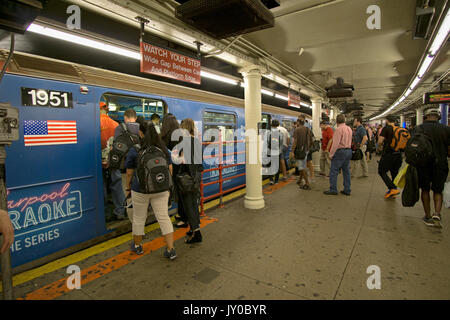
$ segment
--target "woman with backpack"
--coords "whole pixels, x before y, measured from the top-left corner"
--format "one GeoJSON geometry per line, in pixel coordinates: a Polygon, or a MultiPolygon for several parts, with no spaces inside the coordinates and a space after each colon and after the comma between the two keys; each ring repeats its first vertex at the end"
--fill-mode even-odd
{"type": "Polygon", "coordinates": [[[186,244],[194,243],[202,241],[202,236],[200,230],[200,219],[198,198],[200,194],[201,173],[203,169],[202,144],[195,136],[195,125],[193,119],[187,118],[182,121],[180,128],[183,129],[183,142],[180,148],[175,147],[171,155],[179,158],[180,164],[175,180],[178,186],[178,196],[181,202],[187,218],[190,229],[187,233],[186,244]]]}
{"type": "Polygon", "coordinates": [[[136,150],[136,147],[132,147],[128,152],[125,163],[126,171],[126,194],[127,198],[131,195],[133,206],[132,230],[133,236],[133,242],[130,249],[137,254],[143,254],[142,240],[149,204],[151,204],[154,214],[160,226],[162,234],[165,239],[167,247],[164,253],[165,257],[172,260],[176,258],[176,254],[174,246],[173,231],[172,223],[168,213],[168,204],[170,192],[172,185],[172,167],[170,153],[162,142],[153,124],[149,123],[146,127],[141,127],[141,130],[145,130],[144,135],[144,140],[140,150],[136,150]]]}
{"type": "MultiPolygon", "coordinates": [[[[180,129],[180,125],[174,115],[169,113],[164,116],[162,122],[161,131],[160,135],[163,142],[166,146],[171,152],[178,143],[181,142],[181,139],[172,141],[172,135],[176,130],[180,129]]],[[[175,200],[177,203],[177,214],[174,218],[178,221],[173,225],[178,228],[183,228],[188,227],[187,218],[183,206],[182,201],[178,199],[178,187],[176,182],[174,178],[174,190],[175,200]]],[[[173,176],[175,177],[179,170],[179,165],[173,163],[173,176]]]]}

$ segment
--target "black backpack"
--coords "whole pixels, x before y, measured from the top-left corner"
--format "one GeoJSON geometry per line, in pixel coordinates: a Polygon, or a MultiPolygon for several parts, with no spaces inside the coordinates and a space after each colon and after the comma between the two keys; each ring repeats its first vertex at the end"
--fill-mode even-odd
{"type": "Polygon", "coordinates": [[[138,135],[130,133],[125,123],[121,123],[120,125],[123,129],[121,134],[115,138],[113,143],[112,148],[109,154],[109,167],[112,169],[123,169],[126,156],[128,152],[131,147],[135,147],[138,152],[140,149],[140,139],[138,135]]]}
{"type": "Polygon", "coordinates": [[[136,171],[139,184],[143,193],[148,194],[158,193],[171,190],[173,185],[172,175],[169,170],[169,164],[167,160],[166,155],[162,150],[154,146],[151,146],[140,151],[138,155],[138,162],[136,171]]]}
{"type": "Polygon", "coordinates": [[[414,132],[414,134],[408,141],[405,150],[406,162],[412,166],[417,167],[426,167],[432,165],[435,159],[433,150],[433,146],[431,138],[426,135],[424,131],[422,126],[418,126],[414,132]]]}

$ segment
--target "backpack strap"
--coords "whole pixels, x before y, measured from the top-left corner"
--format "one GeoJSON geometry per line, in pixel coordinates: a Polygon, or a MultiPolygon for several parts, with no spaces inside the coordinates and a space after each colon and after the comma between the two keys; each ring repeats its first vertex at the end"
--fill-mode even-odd
{"type": "Polygon", "coordinates": [[[128,132],[128,128],[126,124],[123,122],[121,123],[120,124],[121,128],[126,132],[128,132]]]}

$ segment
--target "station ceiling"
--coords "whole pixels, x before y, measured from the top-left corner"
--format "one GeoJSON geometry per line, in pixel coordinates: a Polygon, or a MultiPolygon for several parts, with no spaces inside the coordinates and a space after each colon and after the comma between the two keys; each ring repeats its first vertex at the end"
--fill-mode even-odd
{"type": "MultiPolygon", "coordinates": [[[[345,99],[350,102],[355,99],[364,105],[364,117],[368,118],[383,111],[399,98],[416,72],[427,45],[428,39],[414,39],[416,16],[416,6],[424,4],[422,0],[279,0],[280,6],[271,9],[275,19],[275,27],[247,34],[241,37],[212,42],[206,38],[198,39],[205,43],[203,50],[207,52],[214,50],[214,44],[228,45],[227,51],[216,57],[238,67],[254,61],[268,63],[269,67],[289,82],[298,85],[302,92],[310,96],[325,94],[316,88],[324,88],[336,83],[336,78],[340,77],[355,87],[354,97],[345,99]],[[381,29],[370,30],[366,23],[371,14],[367,14],[367,8],[375,3],[381,10],[381,29]],[[290,68],[279,67],[282,64],[290,68]]],[[[175,18],[173,9],[180,4],[173,0],[75,0],[70,2],[84,5],[96,3],[98,10],[117,19],[130,19],[137,15],[148,17],[151,21],[149,30],[192,49],[196,34],[182,34],[183,23],[175,18]],[[177,28],[168,29],[163,26],[168,22],[177,28]]],[[[446,45],[430,70],[421,86],[427,86],[438,76],[450,68],[450,53],[446,45]]],[[[435,5],[438,14],[446,4],[447,0],[430,0],[429,3],[435,5]]],[[[330,101],[338,107],[343,101],[330,101]]]]}
{"type": "MultiPolygon", "coordinates": [[[[428,39],[414,39],[416,16],[416,6],[423,4],[424,0],[279,0],[280,6],[270,9],[275,18],[275,27],[232,38],[219,40],[203,34],[177,19],[174,12],[179,3],[174,0],[66,0],[56,1],[61,8],[71,4],[77,4],[84,9],[110,20],[92,18],[92,14],[82,16],[82,27],[89,34],[99,33],[109,39],[116,38],[121,45],[138,47],[138,24],[136,17],[140,16],[151,20],[146,27],[146,37],[166,40],[195,54],[197,40],[203,43],[202,49],[203,56],[215,51],[220,53],[211,58],[202,58],[202,65],[239,78],[238,68],[251,64],[265,65],[275,81],[263,80],[265,86],[277,91],[287,91],[288,84],[310,98],[325,96],[325,88],[336,83],[336,78],[341,77],[355,88],[354,97],[345,99],[349,102],[356,100],[364,105],[364,117],[368,118],[386,109],[404,92],[415,73],[427,46],[428,39]],[[371,14],[367,14],[367,8],[375,4],[381,9],[381,29],[370,30],[366,23],[371,14]],[[106,25],[115,21],[114,27],[106,25]]],[[[450,69],[450,53],[446,44],[420,86],[425,87],[450,69]]],[[[435,6],[438,14],[448,4],[448,0],[428,0],[435,6]]],[[[344,99],[326,101],[331,105],[339,107],[344,99]]],[[[63,9],[63,15],[57,18],[62,27],[67,16],[63,9]]],[[[27,47],[33,39],[24,38],[27,47]]],[[[55,17],[45,16],[44,20],[55,17]]],[[[122,64],[121,59],[117,58],[118,63],[122,64]]],[[[34,45],[38,46],[34,37],[34,45]]]]}
{"type": "MultiPolygon", "coordinates": [[[[346,83],[355,85],[354,98],[364,104],[365,116],[369,116],[391,105],[406,89],[418,66],[429,40],[421,39],[413,40],[416,14],[416,0],[334,0],[282,0],[280,7],[271,9],[277,21],[275,27],[246,35],[245,38],[287,63],[320,85],[326,87],[335,83],[337,77],[343,77],[346,83]],[[367,8],[375,3],[381,10],[381,30],[368,30],[366,22],[370,15],[366,13],[367,8]],[[303,49],[302,55],[298,53],[303,49]]],[[[450,53],[447,45],[431,69],[424,83],[430,83],[434,78],[450,68],[450,53]]]]}

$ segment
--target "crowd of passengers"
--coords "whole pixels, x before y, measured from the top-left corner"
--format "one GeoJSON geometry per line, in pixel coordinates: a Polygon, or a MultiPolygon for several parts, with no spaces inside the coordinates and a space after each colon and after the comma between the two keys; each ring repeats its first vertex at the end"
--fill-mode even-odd
{"type": "MultiPolygon", "coordinates": [[[[409,168],[403,172],[415,172],[415,179],[411,178],[410,193],[419,195],[419,191],[425,214],[422,220],[429,227],[442,227],[442,218],[441,213],[443,201],[443,192],[449,171],[448,162],[450,139],[450,128],[440,123],[440,112],[434,109],[430,109],[425,112],[423,124],[407,129],[397,125],[395,116],[390,115],[386,117],[384,127],[380,124],[374,125],[364,124],[362,118],[357,116],[348,122],[343,114],[339,114],[336,119],[336,125],[332,127],[328,121],[321,121],[321,138],[315,138],[310,124],[303,115],[299,116],[293,130],[292,142],[290,146],[290,136],[285,128],[281,127],[277,120],[272,120],[270,133],[265,144],[272,147],[278,144],[280,168],[283,173],[283,181],[288,178],[285,167],[294,166],[298,177],[297,184],[304,190],[310,190],[315,178],[312,160],[312,153],[320,152],[320,175],[329,179],[330,188],[322,193],[328,196],[338,196],[337,177],[342,171],[343,177],[343,189],[339,192],[346,196],[351,196],[351,181],[361,166],[361,174],[358,178],[369,178],[368,161],[372,160],[372,154],[379,155],[378,166],[378,173],[387,188],[384,199],[395,199],[401,192],[394,181],[406,159],[405,151],[408,147],[408,140],[414,137],[414,143],[410,142],[409,147],[424,151],[428,149],[429,159],[426,165],[409,163],[409,168]],[[433,191],[434,212],[431,211],[431,200],[430,191],[433,191]]],[[[278,184],[279,179],[279,171],[270,176],[270,185],[278,184]]],[[[415,200],[402,199],[403,205],[412,207],[419,197],[415,200]],[[410,205],[404,203],[413,201],[410,205]]],[[[409,174],[414,177],[414,173],[409,174]]]]}
{"type": "MultiPolygon", "coordinates": [[[[194,121],[188,118],[179,122],[173,114],[166,114],[160,124],[160,117],[156,114],[151,115],[151,121],[146,121],[142,116],[138,117],[133,109],[126,110],[124,114],[125,129],[107,115],[108,110],[106,103],[101,103],[101,133],[105,195],[107,187],[111,191],[113,206],[112,210],[105,210],[108,220],[123,220],[128,216],[132,224],[133,242],[130,249],[137,254],[143,254],[142,242],[148,209],[150,204],[159,224],[167,245],[164,255],[170,259],[176,258],[173,236],[174,227],[189,227],[185,241],[187,243],[201,242],[199,203],[202,166],[202,148],[194,121]],[[173,187],[168,191],[153,193],[144,191],[136,173],[140,154],[151,146],[163,152],[173,180],[173,187]],[[140,137],[139,147],[131,146],[123,160],[123,166],[119,169],[108,168],[108,154],[113,142],[125,130],[140,137]],[[188,175],[194,183],[194,191],[185,193],[180,183],[178,175],[188,175]],[[190,139],[193,152],[187,154],[176,148],[182,139],[190,139]],[[169,206],[173,201],[177,203],[178,211],[176,218],[177,222],[173,225],[168,212],[169,206]],[[176,129],[182,129],[183,135],[177,140],[171,136],[176,129]],[[125,189],[122,182],[122,173],[126,173],[125,189]]],[[[326,121],[321,122],[321,137],[314,137],[311,125],[303,114],[299,116],[291,132],[281,126],[278,120],[272,120],[263,138],[266,157],[271,159],[264,166],[271,185],[279,184],[280,173],[284,182],[289,178],[288,169],[294,167],[298,176],[297,183],[302,190],[311,190],[315,179],[312,155],[315,151],[320,153],[320,175],[329,179],[329,189],[323,192],[326,196],[338,195],[337,179],[339,174],[343,173],[343,189],[339,192],[346,196],[351,196],[351,180],[361,166],[361,178],[369,177],[368,164],[374,153],[382,156],[378,162],[378,172],[388,189],[384,198],[395,198],[400,192],[394,181],[403,162],[402,150],[396,141],[398,127],[395,123],[396,119],[391,116],[387,116],[385,126],[364,124],[361,117],[354,117],[352,122],[347,124],[344,114],[339,114],[333,127],[326,121]]],[[[433,110],[425,114],[425,122],[421,126],[432,139],[437,161],[433,165],[426,168],[418,168],[418,186],[422,191],[421,197],[425,211],[424,223],[429,226],[440,226],[441,221],[442,195],[448,172],[447,156],[450,139],[449,128],[438,123],[439,116],[433,110]],[[431,214],[429,190],[434,192],[435,213],[431,214]]]]}
{"type": "Polygon", "coordinates": [[[147,218],[149,204],[159,224],[167,246],[164,256],[172,260],[176,258],[173,235],[174,227],[169,215],[169,207],[172,202],[176,202],[178,207],[176,227],[189,227],[184,242],[188,244],[201,242],[199,203],[201,172],[203,171],[201,147],[194,121],[189,118],[182,120],[180,124],[173,114],[166,114],[160,124],[160,117],[156,114],[151,115],[151,121],[147,121],[132,109],[127,109],[124,114],[124,127],[109,117],[107,105],[103,101],[100,105],[101,113],[101,128],[102,160],[105,191],[105,214],[108,221],[126,219],[127,214],[132,224],[133,239],[130,250],[138,254],[143,254],[142,240],[145,234],[145,225],[147,218]],[[170,190],[154,193],[146,192],[138,179],[139,160],[145,150],[160,150],[169,169],[172,181],[170,190]],[[126,129],[130,134],[139,136],[139,145],[131,146],[124,157],[121,168],[109,168],[109,156],[115,139],[122,134],[126,129]],[[179,180],[174,178],[188,175],[193,183],[188,192],[182,190],[179,180]],[[186,153],[181,149],[177,150],[177,144],[186,138],[196,152],[186,153]],[[109,210],[106,195],[108,194],[106,189],[110,189],[113,207],[109,210]],[[177,141],[171,141],[172,133],[179,129],[182,134],[177,141]],[[126,173],[125,187],[122,178],[122,173],[126,173]]]}

